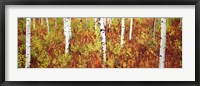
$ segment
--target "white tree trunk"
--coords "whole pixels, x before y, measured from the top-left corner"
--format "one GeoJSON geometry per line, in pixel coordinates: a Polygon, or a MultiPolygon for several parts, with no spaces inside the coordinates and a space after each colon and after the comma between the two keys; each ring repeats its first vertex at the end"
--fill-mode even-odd
{"type": "Polygon", "coordinates": [[[112,18],[109,18],[109,29],[111,26],[112,22],[112,18]]]}
{"type": "Polygon", "coordinates": [[[43,18],[41,18],[41,25],[43,25],[43,18]]]}
{"type": "Polygon", "coordinates": [[[33,18],[33,29],[37,28],[35,27],[36,21],[35,23],[35,18],[33,18]]]}
{"type": "Polygon", "coordinates": [[[129,40],[133,39],[132,38],[132,28],[133,22],[133,18],[130,18],[130,27],[129,40]]]}
{"type": "Polygon", "coordinates": [[[31,50],[30,52],[31,47],[30,43],[31,39],[30,41],[31,37],[31,18],[26,18],[26,63],[25,68],[30,68],[31,54],[31,50]]]}
{"type": "Polygon", "coordinates": [[[69,47],[71,35],[71,22],[70,18],[63,18],[64,20],[64,33],[66,40],[65,49],[65,53],[68,53],[69,51],[69,47]]]}
{"type": "Polygon", "coordinates": [[[48,34],[49,34],[49,25],[48,18],[46,18],[46,22],[48,34]]]}
{"type": "Polygon", "coordinates": [[[102,45],[103,57],[103,61],[106,62],[106,41],[105,28],[106,23],[104,22],[106,22],[105,19],[106,18],[101,18],[100,21],[100,29],[101,41],[102,45]]]}
{"type": "Polygon", "coordinates": [[[41,18],[39,18],[39,23],[41,26],[41,18]]]}
{"type": "Polygon", "coordinates": [[[155,38],[156,27],[156,23],[157,19],[155,18],[154,17],[154,21],[153,34],[153,38],[155,38]]]}
{"type": "Polygon", "coordinates": [[[103,18],[104,29],[106,26],[106,18],[103,18]]]}
{"type": "Polygon", "coordinates": [[[159,64],[159,68],[164,68],[165,60],[165,55],[166,41],[166,18],[161,18],[161,35],[160,48],[160,58],[159,56],[160,59],[159,64]]]}
{"type": "Polygon", "coordinates": [[[124,43],[124,38],[125,26],[125,21],[124,20],[126,19],[122,18],[121,21],[121,40],[120,44],[122,48],[124,43]]]}

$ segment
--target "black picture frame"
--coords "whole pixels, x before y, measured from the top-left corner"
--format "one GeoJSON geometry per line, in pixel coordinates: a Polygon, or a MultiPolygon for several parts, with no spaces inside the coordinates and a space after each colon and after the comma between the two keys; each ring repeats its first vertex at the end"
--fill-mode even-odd
{"type": "Polygon", "coordinates": [[[2,86],[25,86],[30,85],[45,86],[49,85],[54,86],[59,86],[63,85],[64,86],[66,85],[71,86],[71,85],[75,86],[79,85],[83,85],[88,86],[86,85],[94,86],[92,85],[103,86],[109,86],[113,85],[118,86],[199,86],[199,64],[200,61],[199,56],[200,56],[198,52],[200,47],[199,46],[199,38],[200,36],[198,32],[199,32],[200,26],[200,0],[3,0],[1,1],[0,2],[0,41],[0,83],[2,86]],[[195,47],[195,81],[94,81],[90,82],[76,81],[28,81],[5,81],[5,52],[5,45],[6,47],[5,40],[5,13],[5,6],[8,5],[195,5],[195,44],[197,44],[195,47]]]}

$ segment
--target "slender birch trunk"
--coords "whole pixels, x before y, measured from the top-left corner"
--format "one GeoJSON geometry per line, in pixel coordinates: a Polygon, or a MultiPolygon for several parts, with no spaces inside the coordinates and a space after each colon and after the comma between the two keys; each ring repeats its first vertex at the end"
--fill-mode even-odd
{"type": "Polygon", "coordinates": [[[154,22],[153,33],[153,38],[155,39],[156,26],[156,24],[157,18],[154,18],[154,22]]]}
{"type": "Polygon", "coordinates": [[[129,40],[133,39],[132,38],[132,28],[133,22],[133,18],[130,18],[130,27],[129,40]]]}
{"type": "Polygon", "coordinates": [[[48,34],[49,34],[49,25],[48,18],[46,18],[46,22],[48,34]]]}
{"type": "Polygon", "coordinates": [[[31,54],[31,49],[30,51],[31,47],[30,43],[31,39],[30,41],[31,37],[31,18],[26,18],[26,63],[25,68],[30,68],[31,54]]]}
{"type": "Polygon", "coordinates": [[[106,27],[107,23],[106,18],[103,18],[104,20],[103,19],[104,23],[104,27],[106,30],[107,25],[106,27]]]}
{"type": "Polygon", "coordinates": [[[63,18],[64,20],[64,33],[66,40],[65,49],[65,53],[68,53],[69,51],[69,47],[71,35],[71,19],[69,18],[63,18]]]}
{"type": "Polygon", "coordinates": [[[43,25],[43,18],[41,18],[41,25],[43,25]]]}
{"type": "Polygon", "coordinates": [[[36,21],[35,23],[35,18],[33,18],[33,29],[37,28],[35,27],[36,21]]]}
{"type": "Polygon", "coordinates": [[[164,68],[165,60],[165,55],[166,41],[166,18],[161,18],[161,35],[160,48],[160,55],[159,68],[164,68]]]}
{"type": "Polygon", "coordinates": [[[103,57],[103,61],[106,62],[106,41],[105,28],[106,23],[105,22],[105,18],[101,18],[100,21],[100,29],[101,41],[102,45],[103,57]]]}
{"type": "Polygon", "coordinates": [[[122,48],[124,43],[124,38],[125,26],[125,20],[124,22],[125,18],[122,18],[121,21],[121,40],[120,44],[122,48]]]}
{"type": "Polygon", "coordinates": [[[109,29],[111,26],[112,22],[112,18],[109,18],[109,29]]]}
{"type": "Polygon", "coordinates": [[[41,18],[39,18],[39,23],[41,26],[41,18]]]}

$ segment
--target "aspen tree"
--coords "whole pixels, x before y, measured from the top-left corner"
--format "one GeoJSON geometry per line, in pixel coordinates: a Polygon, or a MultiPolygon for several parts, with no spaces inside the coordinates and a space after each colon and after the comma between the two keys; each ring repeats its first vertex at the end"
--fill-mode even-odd
{"type": "Polygon", "coordinates": [[[159,64],[159,68],[164,68],[165,60],[165,55],[166,41],[166,18],[161,18],[161,35],[160,48],[160,55],[159,60],[160,58],[159,64]]]}
{"type": "Polygon", "coordinates": [[[124,43],[124,39],[125,27],[125,20],[124,22],[125,18],[122,18],[121,21],[121,39],[120,44],[122,48],[124,43]]]}
{"type": "Polygon", "coordinates": [[[69,18],[63,18],[64,22],[64,33],[66,40],[65,49],[65,53],[68,53],[69,52],[69,48],[70,40],[72,34],[71,33],[71,19],[69,18]]]}
{"type": "Polygon", "coordinates": [[[111,26],[112,22],[112,18],[109,18],[109,29],[111,26]]]}
{"type": "Polygon", "coordinates": [[[156,26],[156,24],[157,18],[154,18],[154,22],[153,31],[153,38],[155,39],[156,26]]]}
{"type": "Polygon", "coordinates": [[[31,40],[30,41],[31,37],[31,18],[26,18],[26,63],[25,68],[30,68],[31,54],[31,46],[30,42],[31,40]]]}
{"type": "Polygon", "coordinates": [[[41,25],[43,25],[43,18],[41,18],[41,25]]]}
{"type": "Polygon", "coordinates": [[[37,28],[35,27],[36,21],[35,23],[35,18],[33,18],[33,29],[37,28]]]}
{"type": "Polygon", "coordinates": [[[48,18],[46,18],[46,24],[48,33],[49,35],[49,25],[48,18]]]}
{"type": "Polygon", "coordinates": [[[103,61],[106,62],[106,35],[105,30],[106,22],[105,18],[101,18],[100,21],[100,29],[101,41],[103,54],[103,61]]]}
{"type": "Polygon", "coordinates": [[[130,27],[129,40],[133,39],[132,38],[132,28],[133,22],[133,18],[130,18],[130,27]]]}

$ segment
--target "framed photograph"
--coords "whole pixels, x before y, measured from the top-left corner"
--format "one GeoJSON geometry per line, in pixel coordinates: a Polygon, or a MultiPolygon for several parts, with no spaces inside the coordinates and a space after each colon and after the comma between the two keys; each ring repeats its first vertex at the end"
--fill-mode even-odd
{"type": "Polygon", "coordinates": [[[1,2],[0,22],[1,27],[0,31],[1,37],[0,48],[1,62],[0,66],[1,78],[1,85],[4,86],[39,85],[56,85],[113,85],[122,86],[126,85],[147,86],[161,85],[165,86],[199,86],[199,56],[198,52],[199,47],[194,45],[199,43],[198,37],[200,37],[198,34],[200,17],[200,0],[131,0],[73,0],[42,0],[38,1],[28,0],[5,0],[1,2]]]}

